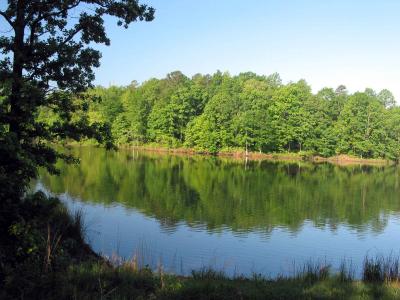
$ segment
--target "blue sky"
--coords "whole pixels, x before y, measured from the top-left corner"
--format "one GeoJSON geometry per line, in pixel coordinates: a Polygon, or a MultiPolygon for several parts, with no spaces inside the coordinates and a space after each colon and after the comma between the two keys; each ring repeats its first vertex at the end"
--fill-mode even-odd
{"type": "MultiPolygon", "coordinates": [[[[334,87],[343,84],[352,92],[370,87],[378,91],[386,87],[392,91],[400,104],[400,0],[200,0],[140,0],[156,8],[156,19],[149,23],[143,22],[134,24],[127,30],[117,26],[115,20],[111,18],[106,19],[107,32],[111,40],[111,47],[97,46],[103,52],[101,67],[97,69],[95,84],[106,86],[113,85],[128,85],[133,79],[141,82],[153,77],[160,78],[173,71],[180,70],[188,76],[198,73],[212,73],[217,70],[228,71],[233,75],[243,72],[250,71],[266,75],[276,72],[280,74],[284,82],[306,79],[315,92],[325,86],[334,87]]],[[[5,29],[5,23],[1,19],[0,27],[5,29]]]]}
{"type": "Polygon", "coordinates": [[[235,74],[246,71],[251,71],[261,74],[279,73],[284,82],[306,79],[315,91],[325,86],[335,87],[344,83],[350,91],[361,90],[368,86],[377,90],[388,88],[400,99],[400,1],[396,0],[244,0],[141,0],[156,8],[156,19],[150,23],[135,23],[127,30],[117,27],[114,20],[107,19],[106,25],[112,42],[110,47],[101,47],[103,54],[102,65],[96,72],[96,84],[107,86],[111,84],[125,85],[134,80],[141,82],[152,77],[162,77],[170,71],[179,70],[190,76],[196,73],[214,73],[217,69],[235,74]]]}

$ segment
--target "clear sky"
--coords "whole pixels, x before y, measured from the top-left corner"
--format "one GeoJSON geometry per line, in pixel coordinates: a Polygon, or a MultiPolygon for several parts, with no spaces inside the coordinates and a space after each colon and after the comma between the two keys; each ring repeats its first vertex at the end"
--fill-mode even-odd
{"type": "MultiPolygon", "coordinates": [[[[111,41],[111,47],[100,46],[103,56],[100,67],[96,71],[96,83],[104,86],[115,85],[128,85],[133,79],[141,82],[153,77],[160,78],[173,71],[180,70],[188,76],[198,73],[212,73],[217,70],[229,72],[233,75],[248,71],[267,75],[278,71],[284,82],[305,79],[313,88],[314,93],[325,86],[334,87],[343,84],[352,92],[370,87],[378,91],[384,88],[391,90],[400,104],[400,0],[139,0],[156,8],[156,19],[149,23],[143,22],[134,24],[127,30],[117,26],[115,20],[107,18],[106,23],[107,31],[111,41]]],[[[5,23],[1,19],[0,27],[5,29],[5,23]]]]}
{"type": "Polygon", "coordinates": [[[400,0],[216,0],[140,0],[156,8],[156,19],[149,23],[135,23],[127,30],[117,27],[114,21],[107,20],[106,24],[111,42],[111,47],[101,47],[103,54],[102,65],[96,72],[96,83],[106,86],[110,84],[125,85],[134,80],[141,82],[152,77],[160,78],[171,71],[180,70],[188,76],[198,73],[212,73],[218,70],[227,71],[234,75],[246,71],[251,71],[261,74],[279,73],[284,82],[306,79],[315,91],[325,86],[337,87],[340,83],[346,85],[350,91],[363,90],[368,87],[378,90],[385,88],[391,90],[400,102],[400,0]]]}

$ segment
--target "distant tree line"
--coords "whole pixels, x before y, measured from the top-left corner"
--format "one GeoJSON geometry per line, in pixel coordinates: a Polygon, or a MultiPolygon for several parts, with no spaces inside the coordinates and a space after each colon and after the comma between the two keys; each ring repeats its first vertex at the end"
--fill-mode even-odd
{"type": "MultiPolygon", "coordinates": [[[[368,88],[363,92],[349,93],[343,85],[335,89],[324,88],[314,95],[310,87],[304,80],[283,84],[278,74],[262,76],[249,72],[233,76],[219,71],[212,75],[195,74],[191,79],[178,71],[168,74],[164,79],[151,79],[139,85],[136,81],[126,87],[97,87],[88,91],[88,95],[96,99],[84,113],[90,123],[101,123],[108,127],[116,144],[138,144],[155,143],[170,147],[187,147],[210,153],[217,153],[223,150],[237,148],[263,152],[292,152],[305,151],[326,157],[341,154],[354,155],[365,158],[385,158],[397,160],[400,153],[400,111],[391,92],[386,89],[378,92],[368,88]]],[[[58,116],[51,116],[43,108],[38,117],[50,122],[55,121],[58,116]]]]}

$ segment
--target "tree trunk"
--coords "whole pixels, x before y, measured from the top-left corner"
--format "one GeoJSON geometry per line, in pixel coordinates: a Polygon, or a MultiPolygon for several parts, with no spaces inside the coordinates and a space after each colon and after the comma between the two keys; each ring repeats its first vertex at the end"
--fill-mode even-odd
{"type": "Polygon", "coordinates": [[[15,35],[13,47],[13,62],[12,83],[10,99],[10,131],[13,132],[19,136],[20,134],[20,120],[22,116],[23,112],[21,100],[21,95],[23,75],[24,53],[24,40],[25,18],[24,14],[25,12],[25,0],[19,0],[17,4],[17,14],[14,27],[15,35]]]}

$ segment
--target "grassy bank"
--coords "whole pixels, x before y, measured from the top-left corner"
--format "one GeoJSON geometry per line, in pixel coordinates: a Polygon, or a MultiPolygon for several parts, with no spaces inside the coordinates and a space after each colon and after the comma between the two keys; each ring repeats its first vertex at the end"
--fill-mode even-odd
{"type": "Polygon", "coordinates": [[[249,278],[238,276],[230,278],[219,272],[209,269],[204,269],[192,272],[190,276],[183,277],[164,273],[160,270],[154,272],[147,268],[138,269],[134,263],[128,262],[118,266],[113,266],[103,261],[94,262],[71,265],[65,272],[55,274],[54,281],[54,288],[43,292],[42,296],[48,299],[168,299],[400,299],[400,287],[396,279],[385,278],[384,273],[379,273],[379,278],[371,278],[365,277],[364,280],[355,281],[350,273],[345,270],[335,274],[331,273],[328,266],[308,265],[294,277],[281,277],[273,279],[269,279],[256,274],[249,278]]]}
{"type": "Polygon", "coordinates": [[[54,295],[54,298],[71,299],[398,299],[400,295],[400,289],[398,284],[394,282],[376,282],[354,281],[340,274],[332,275],[327,269],[316,272],[308,271],[293,278],[280,278],[272,280],[256,275],[250,278],[239,277],[229,278],[223,274],[212,270],[206,269],[195,272],[190,276],[186,277],[164,274],[160,272],[155,273],[148,269],[137,270],[128,263],[118,267],[113,267],[100,262],[96,264],[86,264],[70,267],[66,273],[60,274],[59,281],[61,285],[54,295]]]}
{"type": "Polygon", "coordinates": [[[329,265],[310,262],[298,270],[296,274],[290,277],[280,276],[271,279],[258,274],[248,277],[240,276],[228,277],[224,273],[206,268],[192,272],[188,277],[164,273],[161,266],[156,270],[140,266],[135,259],[130,261],[108,260],[95,254],[84,241],[84,223],[81,214],[70,215],[63,205],[55,198],[48,199],[41,192],[26,198],[22,205],[23,217],[10,228],[9,249],[2,248],[0,252],[1,262],[1,274],[0,299],[7,299],[400,299],[400,266],[398,257],[385,257],[366,258],[364,264],[360,280],[355,278],[355,272],[349,264],[343,263],[338,271],[333,272],[329,265]]]}
{"type": "Polygon", "coordinates": [[[102,259],[85,243],[83,217],[80,212],[71,215],[64,205],[56,198],[48,198],[43,193],[39,192],[20,200],[16,199],[11,203],[1,202],[1,221],[7,226],[0,237],[0,299],[47,299],[47,295],[55,292],[63,283],[60,279],[60,275],[64,274],[66,270],[72,266],[84,263],[95,263],[102,259]]]}

